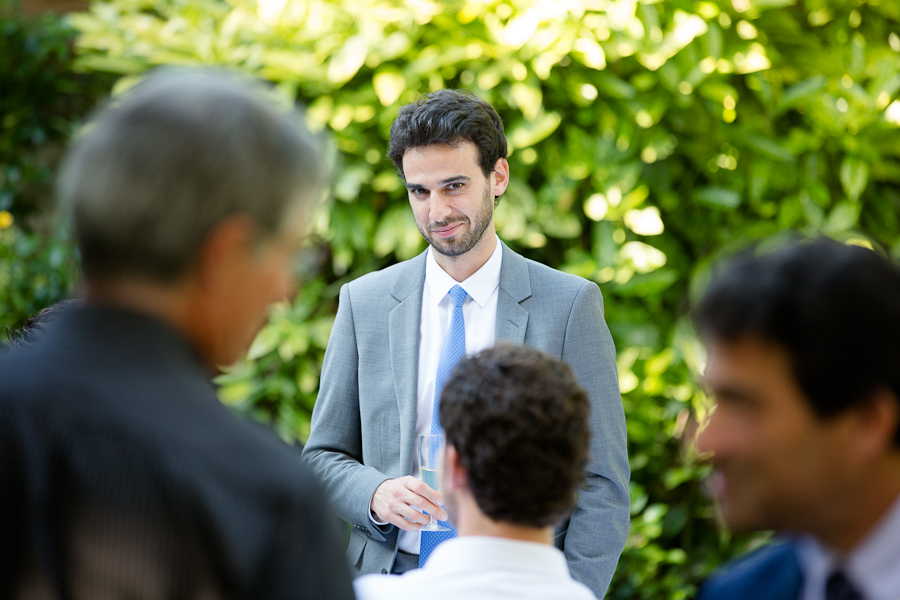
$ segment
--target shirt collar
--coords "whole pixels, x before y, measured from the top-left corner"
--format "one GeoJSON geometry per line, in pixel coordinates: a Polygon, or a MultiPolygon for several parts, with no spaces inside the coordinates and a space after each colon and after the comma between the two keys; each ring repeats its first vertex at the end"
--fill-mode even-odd
{"type": "Polygon", "coordinates": [[[867,598],[874,600],[885,598],[897,599],[900,586],[900,496],[898,496],[891,507],[875,527],[851,554],[847,561],[849,573],[864,591],[867,598]]]}
{"type": "Polygon", "coordinates": [[[444,571],[504,571],[537,573],[556,578],[570,579],[570,575],[564,554],[554,546],[547,544],[501,538],[490,536],[460,536],[441,543],[433,552],[424,569],[432,573],[444,571]]]}
{"type": "Polygon", "coordinates": [[[900,509],[900,496],[898,496],[890,508],[871,531],[842,562],[836,553],[811,536],[804,537],[798,545],[798,556],[807,581],[817,580],[824,585],[824,581],[839,562],[847,576],[868,600],[896,600],[900,582],[900,509]]]}
{"type": "Polygon", "coordinates": [[[433,254],[433,249],[429,247],[427,253],[425,279],[431,293],[431,300],[436,306],[446,297],[450,289],[459,284],[480,308],[484,308],[493,293],[499,285],[502,256],[501,240],[495,235],[497,243],[491,256],[483,266],[463,282],[457,282],[438,264],[433,254]]]}

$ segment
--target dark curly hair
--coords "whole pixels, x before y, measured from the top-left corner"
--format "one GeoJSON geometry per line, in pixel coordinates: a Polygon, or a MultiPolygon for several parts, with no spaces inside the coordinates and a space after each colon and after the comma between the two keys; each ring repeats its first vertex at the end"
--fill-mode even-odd
{"type": "Polygon", "coordinates": [[[463,361],[456,366],[441,395],[440,418],[448,444],[455,448],[467,473],[468,483],[480,510],[495,521],[534,527],[552,526],[568,514],[574,504],[577,491],[583,483],[590,435],[588,397],[564,362],[529,347],[499,344],[463,361]]]}
{"type": "MultiPolygon", "coordinates": [[[[887,389],[900,399],[900,268],[871,250],[821,238],[809,241],[794,240],[778,250],[760,253],[749,250],[737,256],[715,275],[692,315],[695,327],[701,338],[729,342],[752,337],[776,343],[788,354],[796,381],[816,414],[822,418],[832,417],[868,400],[878,389],[887,389]]],[[[894,437],[895,446],[900,446],[899,428],[894,437]]]]}
{"type": "Polygon", "coordinates": [[[507,143],[502,122],[495,109],[487,102],[477,97],[467,90],[457,90],[443,89],[421,96],[417,102],[403,106],[391,126],[388,154],[401,177],[405,179],[402,161],[407,149],[437,144],[454,145],[464,141],[472,142],[477,147],[479,165],[485,176],[490,176],[498,159],[507,157],[507,143]]]}

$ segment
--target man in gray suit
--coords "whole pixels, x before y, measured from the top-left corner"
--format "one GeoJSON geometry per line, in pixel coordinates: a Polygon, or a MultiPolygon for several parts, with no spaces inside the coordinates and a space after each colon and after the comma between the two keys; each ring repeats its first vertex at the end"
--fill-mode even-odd
{"type": "Polygon", "coordinates": [[[323,481],[340,517],[353,525],[347,554],[356,573],[400,573],[420,565],[436,542],[430,533],[419,535],[430,514],[446,520],[441,495],[417,479],[414,448],[416,435],[441,431],[437,412],[440,390],[457,356],[477,352],[501,340],[532,346],[567,362],[590,397],[592,438],[585,485],[570,518],[559,526],[554,541],[565,553],[571,574],[602,598],[606,591],[627,536],[629,522],[628,466],[624,417],[618,385],[613,342],[603,318],[602,296],[596,283],[552,269],[521,257],[500,242],[495,232],[492,210],[509,183],[506,141],[499,116],[491,105],[467,93],[443,89],[402,108],[392,126],[389,154],[405,182],[417,225],[430,248],[418,257],[362,277],[344,286],[323,366],[321,386],[304,455],[323,481]]]}

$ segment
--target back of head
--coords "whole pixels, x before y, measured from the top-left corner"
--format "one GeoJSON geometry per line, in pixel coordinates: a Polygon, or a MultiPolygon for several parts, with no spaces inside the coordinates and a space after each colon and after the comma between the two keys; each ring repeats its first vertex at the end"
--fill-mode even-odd
{"type": "MultiPolygon", "coordinates": [[[[873,251],[824,239],[794,243],[775,251],[761,254],[747,252],[733,260],[714,277],[707,291],[692,313],[695,326],[701,338],[723,342],[733,342],[745,338],[756,338],[776,344],[786,351],[797,382],[819,417],[834,416],[867,399],[878,390],[887,389],[900,399],[900,268],[873,251]]],[[[899,429],[895,436],[895,445],[900,446],[899,429]]]]}
{"type": "Polygon", "coordinates": [[[583,482],[590,434],[588,422],[589,406],[587,395],[564,362],[527,347],[501,344],[458,363],[443,391],[440,404],[440,418],[448,444],[455,448],[466,471],[470,489],[481,512],[495,521],[531,527],[547,527],[555,524],[571,510],[577,490],[583,482]]]}
{"type": "Polygon", "coordinates": [[[501,119],[493,107],[487,102],[478,98],[466,90],[454,90],[444,89],[423,96],[416,102],[402,107],[391,127],[388,154],[399,173],[403,176],[403,157],[407,149],[435,145],[455,145],[465,141],[472,142],[478,150],[479,166],[486,177],[492,172],[498,159],[507,157],[507,143],[501,119]]]}
{"type": "Polygon", "coordinates": [[[85,275],[91,281],[133,276],[165,284],[185,274],[210,230],[223,218],[241,213],[252,218],[261,237],[269,237],[305,207],[317,200],[324,178],[319,149],[297,115],[284,112],[266,98],[257,85],[224,71],[166,70],[159,70],[97,114],[84,135],[78,139],[65,158],[58,184],[59,198],[70,212],[85,275]]]}

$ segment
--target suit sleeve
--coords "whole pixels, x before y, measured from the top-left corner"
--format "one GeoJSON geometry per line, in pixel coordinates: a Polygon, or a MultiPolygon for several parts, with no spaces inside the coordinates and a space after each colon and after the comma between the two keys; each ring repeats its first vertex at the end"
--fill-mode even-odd
{"type": "Polygon", "coordinates": [[[603,316],[603,300],[598,285],[586,281],[575,298],[567,325],[562,359],[569,364],[580,383],[589,394],[591,405],[591,455],[587,469],[585,489],[580,492],[576,506],[571,516],[563,547],[572,576],[592,589],[599,599],[604,597],[627,539],[630,521],[630,505],[629,490],[630,468],[628,463],[626,426],[619,388],[614,344],[603,316]]]}
{"type": "Polygon", "coordinates": [[[377,487],[388,477],[376,469],[363,465],[359,396],[359,355],[349,288],[346,284],[341,290],[338,310],[324,358],[318,397],[312,415],[310,436],[302,454],[310,467],[324,484],[327,496],[339,517],[378,541],[383,540],[383,534],[393,529],[392,525],[376,527],[369,517],[369,503],[377,487]]]}

